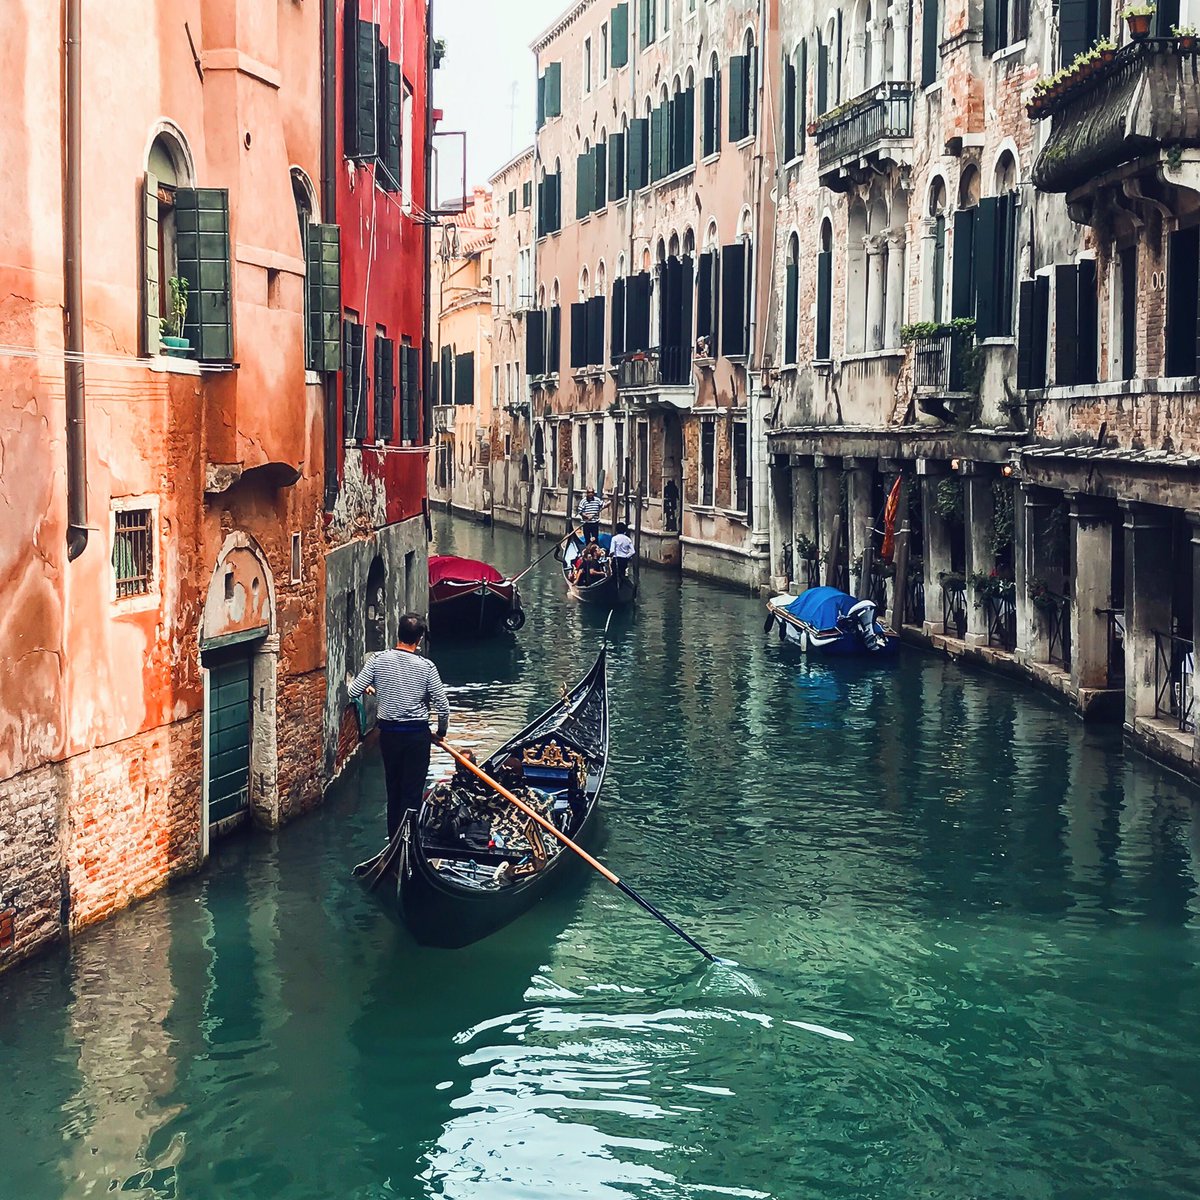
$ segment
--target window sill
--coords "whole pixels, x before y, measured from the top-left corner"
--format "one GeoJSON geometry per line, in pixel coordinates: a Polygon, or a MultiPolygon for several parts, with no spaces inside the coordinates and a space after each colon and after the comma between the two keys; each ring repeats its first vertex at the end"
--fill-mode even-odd
{"type": "Polygon", "coordinates": [[[1022,39],[998,50],[991,57],[991,63],[996,64],[1023,52],[1027,45],[1027,39],[1022,39]]]}
{"type": "Polygon", "coordinates": [[[734,149],[742,150],[751,147],[755,144],[757,135],[756,133],[751,133],[732,145],[734,149]]]}
{"type": "Polygon", "coordinates": [[[134,615],[158,609],[161,604],[161,593],[156,589],[149,592],[123,597],[111,596],[111,602],[113,616],[118,617],[128,615],[134,615]]]}
{"type": "Polygon", "coordinates": [[[305,381],[306,385],[320,385],[322,382],[322,377],[320,373],[316,371],[306,369],[305,374],[305,381]]]}
{"type": "Polygon", "coordinates": [[[938,79],[923,89],[923,94],[928,97],[941,92],[944,87],[944,80],[938,79]]]}
{"type": "Polygon", "coordinates": [[[695,167],[693,163],[651,183],[653,188],[658,189],[674,186],[685,181],[695,173],[695,167]]]}
{"type": "Polygon", "coordinates": [[[194,376],[198,377],[201,373],[201,364],[196,359],[182,358],[160,354],[151,357],[149,361],[149,369],[153,372],[194,376]]]}
{"type": "Polygon", "coordinates": [[[711,165],[719,161],[721,152],[720,149],[718,149],[701,158],[701,164],[706,166],[711,165]]]}
{"type": "Polygon", "coordinates": [[[802,165],[804,158],[804,152],[799,152],[791,158],[785,161],[783,165],[784,169],[790,169],[802,165]]]}
{"type": "Polygon", "coordinates": [[[980,340],[976,344],[982,348],[997,347],[1014,347],[1016,344],[1016,338],[1010,335],[1003,335],[995,337],[978,339],[980,340]]]}

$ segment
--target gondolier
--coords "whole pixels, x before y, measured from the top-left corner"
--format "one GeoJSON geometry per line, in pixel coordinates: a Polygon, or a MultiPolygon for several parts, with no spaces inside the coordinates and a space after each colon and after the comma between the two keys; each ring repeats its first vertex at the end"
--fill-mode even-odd
{"type": "Polygon", "coordinates": [[[442,681],[434,664],[418,653],[427,629],[423,618],[408,613],[400,619],[397,648],[375,654],[349,686],[350,698],[357,699],[367,692],[377,697],[380,746],[386,777],[388,836],[393,839],[408,810],[418,810],[430,761],[431,745],[430,714],[437,714],[437,739],[445,738],[449,720],[449,707],[442,681]]]}
{"type": "Polygon", "coordinates": [[[602,500],[597,497],[595,489],[590,486],[586,492],[586,496],[579,501],[576,514],[582,522],[584,543],[598,541],[600,530],[599,519],[603,504],[602,500]]]}

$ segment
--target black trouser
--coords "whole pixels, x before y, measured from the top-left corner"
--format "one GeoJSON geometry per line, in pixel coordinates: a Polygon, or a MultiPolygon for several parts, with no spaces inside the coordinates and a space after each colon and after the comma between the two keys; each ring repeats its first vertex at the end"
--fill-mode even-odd
{"type": "Polygon", "coordinates": [[[625,557],[614,556],[612,560],[615,577],[619,586],[625,582],[626,577],[630,560],[625,557]]]}
{"type": "Polygon", "coordinates": [[[584,544],[586,544],[593,540],[598,541],[600,530],[600,525],[599,521],[592,521],[584,520],[582,524],[584,544]]]}
{"type": "Polygon", "coordinates": [[[431,735],[427,726],[420,728],[388,728],[380,726],[380,747],[384,765],[387,791],[387,823],[389,840],[394,837],[408,810],[418,811],[431,759],[431,735]]]}

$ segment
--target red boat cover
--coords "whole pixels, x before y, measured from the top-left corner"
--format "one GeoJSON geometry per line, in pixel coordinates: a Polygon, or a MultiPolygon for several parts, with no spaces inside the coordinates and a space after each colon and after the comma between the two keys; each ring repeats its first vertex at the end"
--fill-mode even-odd
{"type": "Polygon", "coordinates": [[[454,556],[444,556],[434,555],[429,558],[429,581],[431,586],[445,581],[480,582],[498,583],[504,581],[505,577],[493,567],[483,562],[454,556]]]}

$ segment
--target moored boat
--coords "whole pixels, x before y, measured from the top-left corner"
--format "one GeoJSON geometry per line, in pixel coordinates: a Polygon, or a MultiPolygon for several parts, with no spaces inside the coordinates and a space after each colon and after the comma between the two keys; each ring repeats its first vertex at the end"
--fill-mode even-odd
{"type": "Polygon", "coordinates": [[[869,656],[875,658],[891,658],[897,653],[899,642],[897,634],[878,619],[874,601],[860,600],[833,587],[816,587],[805,590],[797,598],[787,594],[777,596],[767,601],[768,615],[765,630],[778,621],[780,642],[799,647],[803,652],[833,656],[869,656]]]}
{"type": "MultiPolygon", "coordinates": [[[[451,779],[428,790],[417,819],[409,818],[383,853],[355,868],[355,876],[394,907],[420,943],[440,947],[463,947],[507,925],[541,898],[579,859],[497,794],[460,768],[451,779]]],[[[598,826],[598,806],[608,758],[608,723],[606,654],[603,649],[587,675],[541,716],[495,751],[481,767],[580,845],[588,846],[598,826]]]]}
{"type": "MultiPolygon", "coordinates": [[[[578,536],[573,535],[565,544],[561,557],[562,569],[569,595],[583,603],[611,608],[633,602],[637,593],[637,580],[633,573],[627,574],[623,581],[618,582],[610,556],[604,559],[604,573],[602,577],[589,582],[577,577],[577,565],[584,548],[578,536]]],[[[600,534],[600,546],[607,551],[611,539],[608,534],[600,534]]]]}
{"type": "Polygon", "coordinates": [[[489,564],[476,560],[447,555],[435,555],[429,557],[429,620],[433,635],[490,636],[504,629],[515,631],[523,627],[525,618],[517,585],[489,564]]]}

